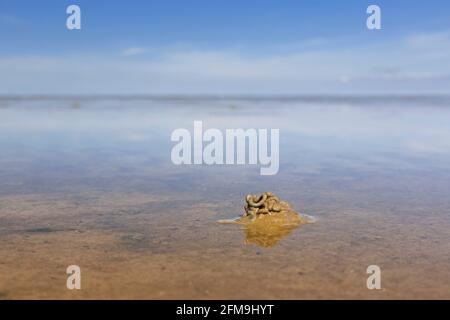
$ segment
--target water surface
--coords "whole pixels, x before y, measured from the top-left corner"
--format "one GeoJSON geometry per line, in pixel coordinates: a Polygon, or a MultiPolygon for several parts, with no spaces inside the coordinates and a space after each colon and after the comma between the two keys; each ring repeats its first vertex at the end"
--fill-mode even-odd
{"type": "Polygon", "coordinates": [[[32,99],[2,98],[0,105],[0,299],[23,298],[133,298],[156,299],[173,298],[296,299],[327,298],[335,299],[450,298],[450,99],[445,97],[383,97],[237,98],[162,97],[123,99],[90,98],[32,99]],[[202,120],[205,128],[280,128],[280,170],[276,176],[260,176],[258,165],[209,166],[204,165],[174,166],[170,159],[172,131],[177,128],[193,129],[193,120],[202,120]],[[273,246],[263,247],[246,240],[246,233],[240,227],[216,224],[217,220],[242,215],[245,194],[271,191],[290,203],[297,211],[314,216],[318,221],[291,231],[273,246]],[[82,272],[82,291],[66,290],[66,267],[73,264],[80,265],[82,272]],[[380,266],[382,273],[382,290],[367,290],[366,285],[366,267],[374,264],[380,266]]]}

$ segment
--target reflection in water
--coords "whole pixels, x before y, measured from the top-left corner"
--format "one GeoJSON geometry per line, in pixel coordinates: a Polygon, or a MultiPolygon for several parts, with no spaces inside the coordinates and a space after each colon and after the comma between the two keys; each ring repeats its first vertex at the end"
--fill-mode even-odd
{"type": "Polygon", "coordinates": [[[333,299],[450,298],[450,277],[448,254],[450,248],[450,97],[418,98],[333,97],[278,99],[234,98],[230,99],[196,98],[156,99],[0,99],[0,299],[22,298],[73,299],[75,294],[64,287],[67,265],[78,264],[84,269],[85,288],[75,295],[80,298],[185,299],[303,299],[324,298],[333,299]],[[206,128],[230,129],[243,128],[280,128],[280,171],[275,176],[261,176],[257,166],[174,166],[170,158],[173,145],[170,137],[173,130],[191,126],[194,120],[202,120],[206,128]],[[270,189],[300,211],[316,216],[321,223],[303,227],[302,216],[266,216],[228,228],[213,222],[235,215],[242,206],[242,195],[270,189]],[[372,264],[381,265],[387,290],[367,290],[365,269],[372,264]],[[244,276],[236,276],[236,270],[252,270],[244,276]],[[242,244],[242,231],[249,245],[242,244]]]}
{"type": "Polygon", "coordinates": [[[245,244],[254,244],[262,247],[269,248],[278,244],[280,240],[288,236],[292,231],[300,226],[300,225],[313,222],[313,220],[305,216],[303,217],[292,211],[284,211],[274,215],[265,215],[253,220],[249,218],[244,218],[239,223],[243,224],[243,227],[245,231],[245,244]]]}

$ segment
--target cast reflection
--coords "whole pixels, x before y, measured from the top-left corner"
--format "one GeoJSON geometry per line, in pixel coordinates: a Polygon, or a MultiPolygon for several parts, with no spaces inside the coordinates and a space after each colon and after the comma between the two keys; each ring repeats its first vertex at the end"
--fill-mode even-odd
{"type": "Polygon", "coordinates": [[[245,236],[245,244],[252,245],[256,245],[261,247],[268,248],[275,246],[283,239],[287,237],[293,230],[304,224],[313,223],[314,219],[308,216],[303,216],[291,211],[287,211],[276,215],[265,215],[258,218],[258,219],[246,221],[241,221],[245,236]]]}

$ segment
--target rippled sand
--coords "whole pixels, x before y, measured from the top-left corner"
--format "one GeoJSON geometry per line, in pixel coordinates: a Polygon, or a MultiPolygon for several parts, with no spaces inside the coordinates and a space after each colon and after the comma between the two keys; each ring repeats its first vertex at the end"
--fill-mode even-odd
{"type": "Polygon", "coordinates": [[[381,101],[380,106],[366,105],[360,101],[316,101],[166,100],[146,101],[80,101],[74,109],[72,100],[3,101],[0,112],[0,299],[33,298],[80,299],[132,298],[145,299],[187,298],[198,299],[394,299],[450,299],[450,198],[450,147],[446,142],[449,137],[450,107],[447,101],[381,101]],[[175,167],[170,162],[170,131],[180,127],[191,128],[193,119],[201,119],[211,127],[221,127],[236,119],[234,125],[244,127],[256,110],[261,111],[261,127],[281,127],[281,166],[279,175],[263,178],[255,166],[203,167],[175,167]],[[234,225],[221,225],[215,221],[241,215],[245,195],[270,190],[291,203],[295,210],[316,217],[318,222],[293,229],[268,248],[248,240],[246,230],[234,225]],[[82,290],[66,290],[66,267],[73,264],[81,266],[82,290]],[[374,263],[382,269],[382,290],[368,290],[366,268],[374,263]]]}

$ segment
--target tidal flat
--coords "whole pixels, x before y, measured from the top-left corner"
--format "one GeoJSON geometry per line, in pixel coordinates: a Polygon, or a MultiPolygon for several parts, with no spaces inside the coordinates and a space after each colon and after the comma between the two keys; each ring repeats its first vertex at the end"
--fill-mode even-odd
{"type": "Polygon", "coordinates": [[[226,97],[0,97],[0,299],[450,299],[450,98],[443,96],[426,97],[226,97]],[[205,128],[232,129],[237,128],[280,129],[280,163],[277,175],[261,176],[258,165],[174,165],[171,160],[171,133],[178,128],[189,128],[200,119],[205,128]],[[282,235],[269,247],[260,246],[254,235],[235,225],[221,225],[216,221],[242,215],[246,194],[259,194],[268,190],[287,201],[297,212],[315,217],[316,223],[302,225],[282,235]],[[81,267],[81,290],[68,290],[66,269],[70,264],[81,267]],[[381,290],[367,290],[368,265],[378,265],[381,270],[381,290]]]}

